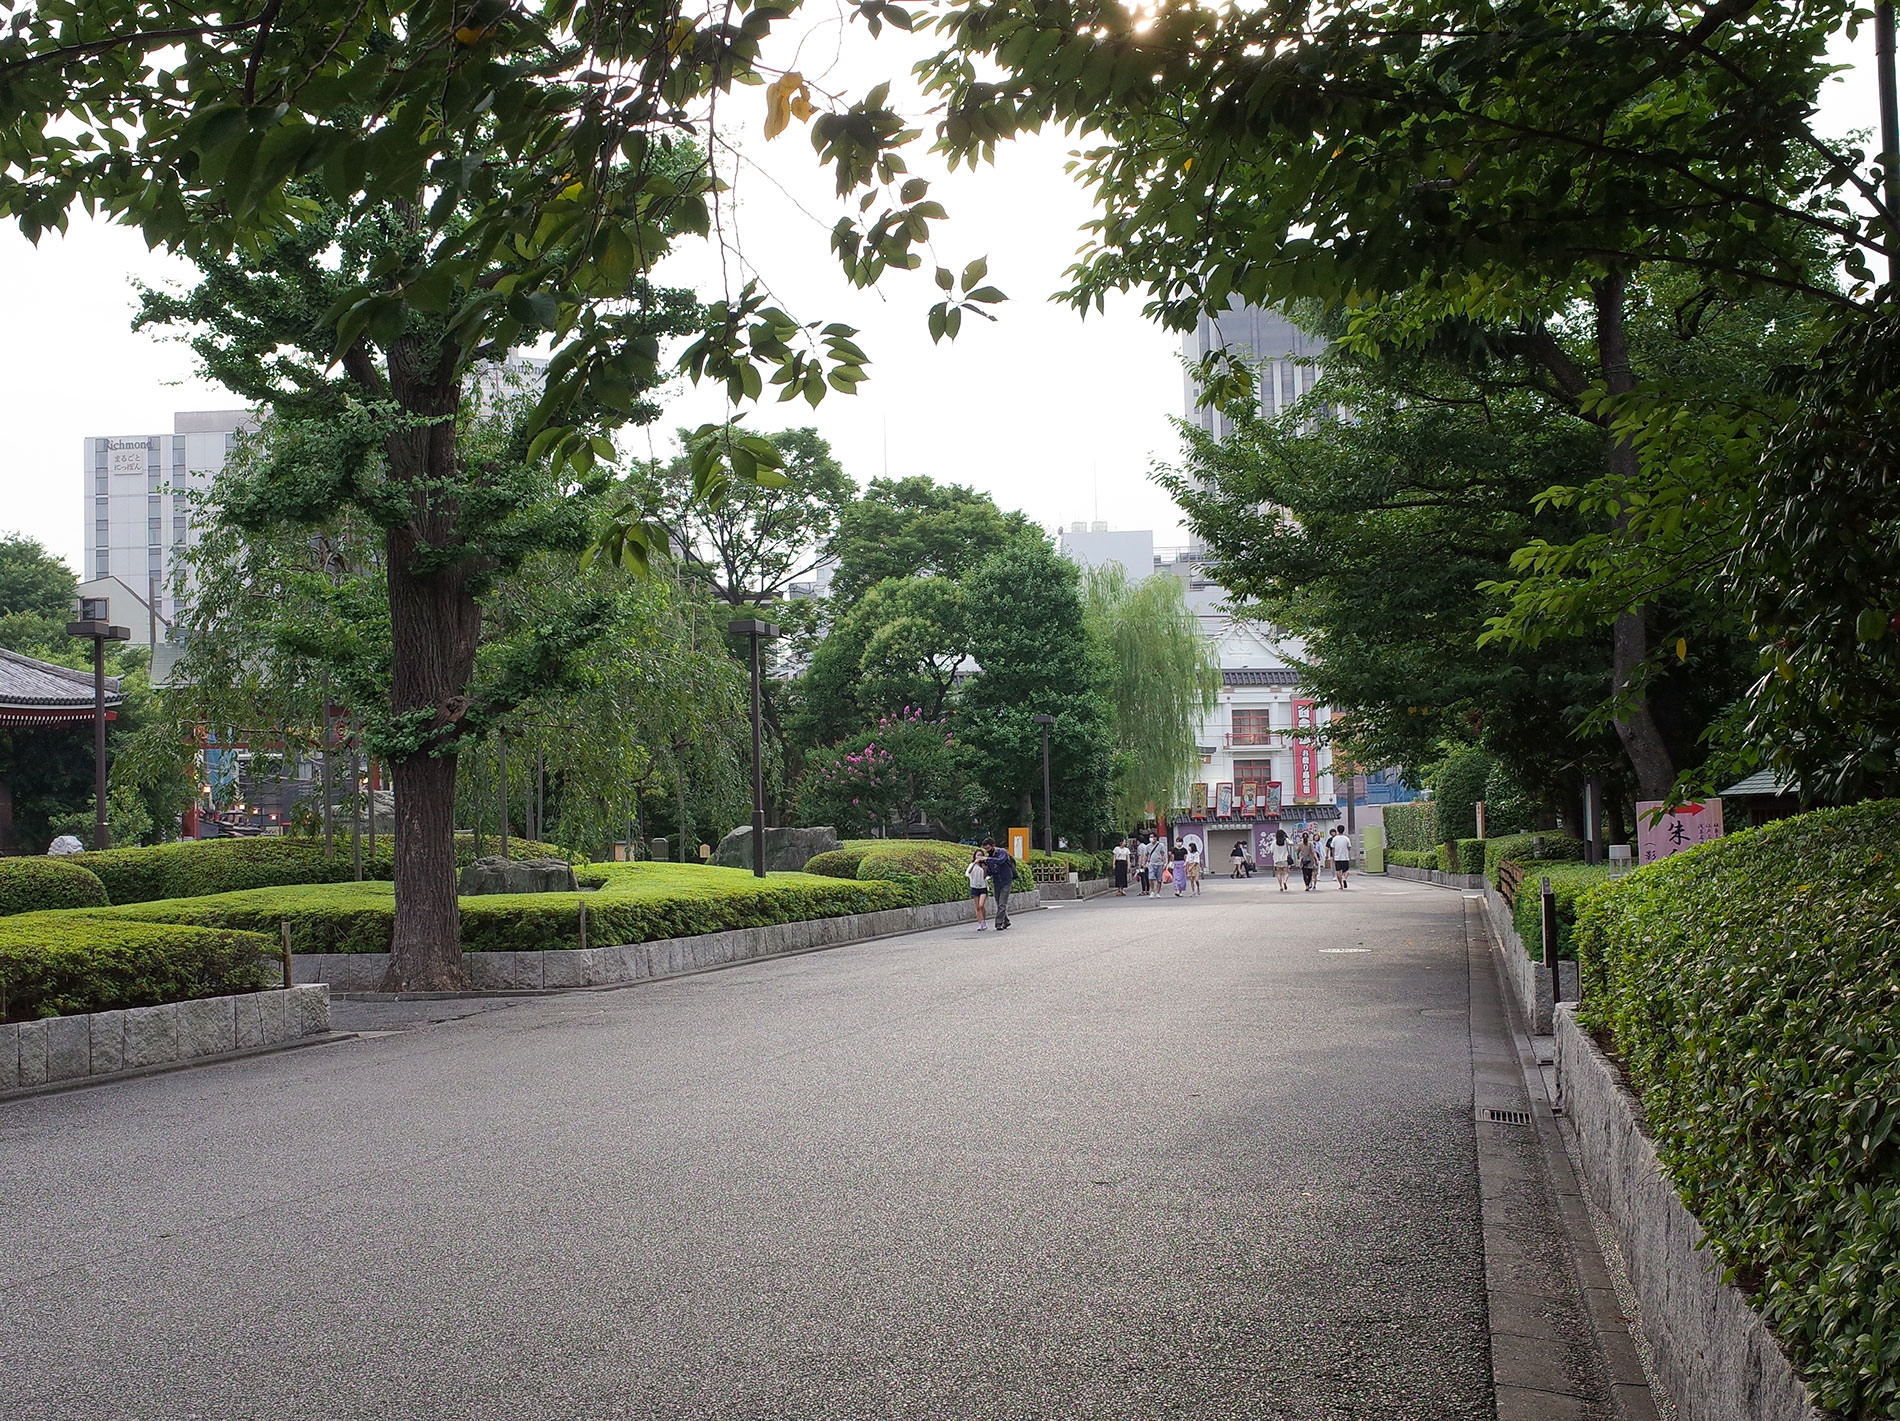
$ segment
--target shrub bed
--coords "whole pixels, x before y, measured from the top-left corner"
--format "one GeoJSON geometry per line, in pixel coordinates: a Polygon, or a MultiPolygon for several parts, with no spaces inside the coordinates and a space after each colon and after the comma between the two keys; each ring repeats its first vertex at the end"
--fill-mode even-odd
{"type": "Polygon", "coordinates": [[[1485,854],[1481,870],[1475,867],[1472,872],[1483,872],[1493,887],[1498,886],[1501,866],[1507,860],[1517,861],[1521,864],[1533,861],[1581,862],[1585,851],[1582,841],[1550,832],[1534,832],[1484,840],[1485,854]]]}
{"type": "Polygon", "coordinates": [[[860,882],[882,882],[896,885],[908,895],[907,901],[911,906],[960,901],[968,897],[969,887],[966,872],[972,856],[972,846],[934,841],[878,841],[861,859],[856,876],[860,882]]]}
{"type": "MultiPolygon", "coordinates": [[[[113,905],[210,895],[253,888],[352,881],[354,877],[353,849],[348,834],[338,837],[333,858],[326,859],[321,838],[287,837],[187,841],[157,846],[114,849],[75,855],[69,860],[95,873],[102,881],[113,905]]],[[[364,841],[364,877],[386,881],[393,877],[393,836],[381,835],[364,841]]],[[[569,856],[555,845],[511,839],[512,857],[569,856]]],[[[455,842],[457,866],[465,866],[477,856],[472,835],[457,835],[455,842]]],[[[483,840],[484,851],[493,853],[498,845],[492,837],[483,840]]]]}
{"type": "Polygon", "coordinates": [[[844,841],[840,849],[819,854],[808,860],[803,869],[807,873],[846,879],[856,879],[858,869],[866,855],[885,841],[875,840],[844,841]]]}
{"type": "Polygon", "coordinates": [[[64,858],[23,857],[0,859],[0,916],[54,909],[104,906],[110,901],[104,883],[96,874],[64,858]]]}
{"type": "Polygon", "coordinates": [[[1405,850],[1392,850],[1385,855],[1388,864],[1411,869],[1435,869],[1438,865],[1437,851],[1421,852],[1405,850]]]}
{"type": "MultiPolygon", "coordinates": [[[[802,874],[772,874],[763,883],[747,871],[685,865],[639,863],[596,865],[589,873],[604,883],[598,892],[488,895],[460,899],[460,941],[464,951],[533,951],[579,947],[581,904],[587,904],[589,946],[618,945],[907,906],[909,899],[896,884],[847,882],[802,874]]],[[[294,952],[387,952],[393,939],[394,885],[380,882],[280,886],[102,910],[117,921],[177,923],[276,934],[288,923],[294,952]]]]}
{"type": "Polygon", "coordinates": [[[0,920],[0,1020],[13,1021],[162,1004],[191,999],[260,990],[282,981],[264,955],[274,947],[270,939],[248,932],[118,921],[89,912],[68,910],[15,916],[0,920]]]}
{"type": "Polygon", "coordinates": [[[1578,927],[1586,1024],[1608,1033],[1639,1095],[1662,1165],[1708,1233],[1713,1252],[1752,1296],[1822,1404],[1858,1421],[1900,1416],[1900,801],[1883,801],[1804,815],[1730,836],[1644,867],[1587,896],[1578,927]]]}

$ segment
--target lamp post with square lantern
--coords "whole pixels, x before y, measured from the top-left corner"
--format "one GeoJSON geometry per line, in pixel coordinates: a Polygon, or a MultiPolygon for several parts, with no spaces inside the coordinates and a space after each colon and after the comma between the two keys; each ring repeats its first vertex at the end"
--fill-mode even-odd
{"type": "Polygon", "coordinates": [[[69,636],[91,639],[93,644],[94,697],[95,801],[94,849],[101,850],[111,847],[107,813],[106,689],[105,685],[104,648],[107,641],[129,641],[129,628],[110,625],[108,598],[81,598],[79,602],[77,620],[67,623],[66,630],[69,636]]]}
{"type": "Polygon", "coordinates": [[[753,782],[752,851],[754,875],[765,878],[763,770],[762,751],[762,685],[761,642],[777,638],[781,631],[778,626],[760,619],[749,618],[732,620],[727,628],[731,635],[748,637],[750,648],[751,698],[750,718],[753,782]]]}

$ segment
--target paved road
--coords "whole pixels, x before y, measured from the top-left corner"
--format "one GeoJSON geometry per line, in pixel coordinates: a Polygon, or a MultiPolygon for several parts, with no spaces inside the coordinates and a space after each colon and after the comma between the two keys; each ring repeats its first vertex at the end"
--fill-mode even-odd
{"type": "Polygon", "coordinates": [[[0,1311],[0,1412],[17,1421],[288,1421],[690,1418],[1252,1418],[1256,1421],[1443,1421],[1492,1415],[1473,1137],[1464,937],[1456,894],[1375,880],[1304,895],[1215,879],[1200,900],[1103,899],[1021,916],[1007,935],[947,929],[621,991],[542,998],[430,1025],[449,1005],[386,1012],[387,1034],[0,1106],[0,1233],[9,1259],[0,1311]]]}

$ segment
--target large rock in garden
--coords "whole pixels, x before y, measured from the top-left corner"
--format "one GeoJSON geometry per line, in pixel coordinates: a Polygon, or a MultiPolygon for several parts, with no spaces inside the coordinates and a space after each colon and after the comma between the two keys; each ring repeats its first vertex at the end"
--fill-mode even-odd
{"type": "Polygon", "coordinates": [[[555,858],[512,860],[491,856],[477,859],[462,870],[458,885],[458,895],[465,896],[504,893],[570,892],[579,891],[572,865],[564,860],[555,858]]]}
{"type": "MultiPolygon", "coordinates": [[[[797,871],[818,854],[837,850],[841,845],[832,826],[818,826],[809,828],[788,828],[770,827],[765,830],[765,866],[768,871],[797,871]]],[[[721,840],[711,859],[713,866],[748,869],[753,868],[751,828],[746,826],[732,831],[721,840]]]]}

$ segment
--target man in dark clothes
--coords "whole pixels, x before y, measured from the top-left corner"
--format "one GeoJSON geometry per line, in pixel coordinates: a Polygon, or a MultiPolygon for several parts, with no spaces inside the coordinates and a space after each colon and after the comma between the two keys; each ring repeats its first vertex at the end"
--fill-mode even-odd
{"type": "Polygon", "coordinates": [[[985,856],[984,860],[991,881],[993,906],[992,915],[994,930],[1003,931],[1010,927],[1009,900],[1016,869],[1015,861],[1009,853],[999,850],[992,839],[984,842],[985,856]]]}

